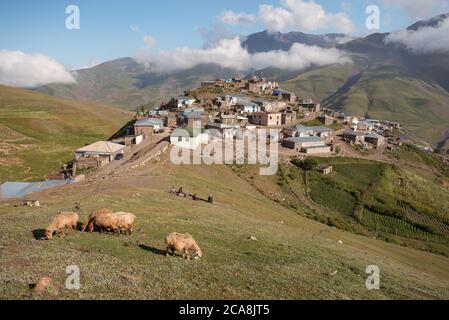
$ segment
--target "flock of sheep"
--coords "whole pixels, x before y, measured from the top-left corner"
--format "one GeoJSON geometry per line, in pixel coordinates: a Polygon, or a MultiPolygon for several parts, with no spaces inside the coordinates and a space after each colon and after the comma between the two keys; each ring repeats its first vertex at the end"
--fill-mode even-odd
{"type": "MultiPolygon", "coordinates": [[[[115,213],[107,209],[102,209],[92,213],[89,217],[88,221],[83,224],[81,231],[83,232],[87,229],[92,233],[96,227],[103,233],[111,232],[117,235],[123,233],[131,235],[136,220],[136,216],[130,213],[122,212],[115,213]]],[[[182,253],[184,259],[191,259],[192,255],[196,259],[202,258],[202,252],[192,236],[188,234],[172,233],[167,236],[165,240],[167,247],[166,249],[167,255],[172,255],[177,251],[182,253]]],[[[68,212],[60,212],[53,220],[44,232],[44,239],[50,240],[56,232],[61,237],[65,237],[64,229],[69,228],[75,231],[77,227],[79,219],[79,214],[68,212]]]]}

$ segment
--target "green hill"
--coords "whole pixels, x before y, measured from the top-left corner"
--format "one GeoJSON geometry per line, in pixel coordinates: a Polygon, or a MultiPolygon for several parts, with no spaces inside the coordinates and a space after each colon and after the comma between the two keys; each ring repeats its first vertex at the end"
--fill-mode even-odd
{"type": "Polygon", "coordinates": [[[170,72],[160,72],[149,69],[143,64],[139,64],[133,58],[123,58],[104,63],[92,68],[77,71],[77,83],[68,85],[54,84],[38,88],[35,90],[54,96],[84,101],[92,101],[130,110],[136,110],[139,106],[146,105],[151,107],[158,106],[173,96],[181,95],[187,89],[198,87],[202,81],[223,77],[230,77],[235,75],[235,71],[228,69],[224,69],[217,65],[211,64],[203,64],[187,70],[181,70],[170,72]]]}
{"type": "Polygon", "coordinates": [[[26,90],[0,86],[0,180],[37,180],[42,178],[50,172],[55,171],[64,163],[72,159],[74,149],[102,139],[108,138],[126,122],[133,114],[97,104],[65,100],[26,90]]]}
{"type": "MultiPolygon", "coordinates": [[[[449,291],[449,258],[341,230],[306,218],[310,210],[305,203],[298,202],[296,209],[286,203],[292,196],[276,182],[277,177],[263,177],[256,175],[247,182],[226,166],[176,166],[169,163],[168,154],[159,162],[92,182],[86,181],[47,191],[38,195],[43,207],[25,209],[12,207],[7,204],[0,205],[0,219],[9,222],[0,224],[0,298],[32,298],[29,286],[45,275],[54,278],[60,289],[54,299],[340,299],[447,299],[449,291]],[[50,241],[34,241],[32,231],[38,236],[59,210],[78,210],[73,207],[81,204],[80,216],[84,220],[92,210],[104,207],[132,212],[138,216],[135,231],[131,237],[81,233],[50,241]],[[164,236],[173,231],[193,234],[204,254],[202,260],[186,261],[176,257],[165,257],[164,236]],[[213,195],[216,201],[213,205],[171,195],[168,191],[173,186],[183,186],[185,190],[202,196],[213,195]],[[64,286],[67,265],[76,265],[80,268],[81,290],[66,290],[64,286]],[[381,272],[381,290],[369,290],[364,286],[368,276],[365,272],[368,265],[378,265],[381,272]]],[[[363,178],[375,180],[380,171],[359,167],[357,172],[364,172],[363,178]]],[[[338,167],[339,182],[344,180],[353,185],[356,180],[338,167]]]]}

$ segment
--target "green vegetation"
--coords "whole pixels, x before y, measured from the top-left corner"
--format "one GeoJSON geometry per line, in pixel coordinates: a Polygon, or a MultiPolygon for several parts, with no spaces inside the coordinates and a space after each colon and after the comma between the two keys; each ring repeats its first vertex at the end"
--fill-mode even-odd
{"type": "Polygon", "coordinates": [[[99,105],[59,99],[31,91],[0,86],[0,180],[40,180],[50,172],[59,170],[60,166],[73,158],[73,151],[77,148],[96,141],[109,138],[131,115],[130,113],[99,105]]]}
{"type": "MultiPolygon", "coordinates": [[[[39,198],[43,206],[39,208],[13,207],[7,204],[0,204],[0,297],[4,299],[209,299],[447,299],[449,290],[448,258],[344,232],[302,217],[296,210],[276,203],[224,166],[173,166],[166,160],[146,168],[142,168],[93,183],[87,181],[42,193],[39,198]],[[50,241],[33,241],[33,230],[37,236],[59,210],[76,210],[84,221],[92,210],[103,207],[131,212],[137,215],[137,225],[131,237],[81,233],[50,241]],[[200,260],[186,261],[178,257],[165,257],[164,235],[174,231],[191,233],[203,251],[204,257],[200,260]],[[32,296],[29,286],[45,275],[52,277],[60,289],[56,296],[32,296]],[[217,202],[212,205],[173,196],[167,192],[172,185],[181,186],[187,191],[205,195],[212,193],[217,202]],[[382,269],[382,285],[380,290],[367,290],[365,268],[373,263],[382,269]],[[81,290],[65,290],[66,269],[68,265],[78,265],[81,275],[81,290]],[[81,211],[73,207],[81,201],[81,211]],[[258,241],[247,239],[253,234],[258,241]]],[[[281,194],[280,203],[287,190],[276,185],[277,177],[263,177],[255,174],[253,181],[265,192],[281,194]]],[[[240,166],[241,173],[258,169],[251,166],[240,166]]],[[[285,174],[300,174],[293,165],[291,170],[285,168],[285,174]]],[[[294,199],[285,194],[287,201],[294,199]]],[[[299,212],[305,207],[301,203],[299,212]]]]}

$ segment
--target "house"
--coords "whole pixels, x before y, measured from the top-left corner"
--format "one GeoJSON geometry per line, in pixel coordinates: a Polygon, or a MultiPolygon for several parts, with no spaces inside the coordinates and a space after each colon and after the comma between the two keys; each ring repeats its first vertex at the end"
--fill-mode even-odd
{"type": "Polygon", "coordinates": [[[203,88],[214,87],[217,83],[217,81],[211,80],[205,80],[207,81],[202,81],[201,83],[201,87],[203,88]]]}
{"type": "Polygon", "coordinates": [[[283,133],[285,137],[296,137],[317,136],[322,138],[326,138],[330,136],[333,132],[333,130],[327,127],[323,126],[312,126],[308,127],[303,125],[296,125],[291,127],[283,129],[283,133]]]}
{"type": "Polygon", "coordinates": [[[318,171],[324,175],[328,175],[332,173],[333,171],[333,166],[324,164],[319,166],[318,165],[317,171],[318,171]]]}
{"type": "Polygon", "coordinates": [[[369,143],[375,146],[375,147],[379,147],[385,145],[385,138],[382,136],[376,133],[368,132],[370,133],[366,133],[364,137],[365,142],[369,143]]]}
{"type": "Polygon", "coordinates": [[[184,122],[188,128],[201,128],[202,126],[202,114],[199,112],[186,112],[183,114],[184,122]]]}
{"type": "Polygon", "coordinates": [[[124,139],[125,146],[138,145],[144,141],[144,136],[142,135],[129,135],[131,136],[126,136],[124,139]]]}
{"type": "Polygon", "coordinates": [[[195,150],[203,144],[207,144],[209,141],[209,134],[201,129],[177,129],[170,135],[170,144],[174,145],[184,149],[195,150]]]}
{"type": "Polygon", "coordinates": [[[123,154],[126,147],[123,145],[114,143],[107,141],[100,141],[87,146],[86,146],[75,151],[76,165],[76,169],[91,168],[99,168],[104,166],[114,160],[117,155],[123,154]]]}
{"type": "Polygon", "coordinates": [[[154,134],[154,132],[158,131],[162,129],[164,124],[164,120],[162,119],[154,118],[150,118],[148,119],[142,119],[135,122],[134,127],[134,134],[137,135],[150,136],[154,134]]]}
{"type": "Polygon", "coordinates": [[[297,114],[295,111],[289,111],[291,112],[286,112],[282,113],[282,125],[290,124],[294,122],[296,120],[297,114]]]}
{"type": "Polygon", "coordinates": [[[231,125],[219,123],[211,123],[207,124],[208,134],[223,139],[232,139],[237,136],[237,135],[241,130],[239,125],[231,125]]]}
{"type": "Polygon", "coordinates": [[[365,121],[360,121],[356,126],[356,130],[361,131],[372,131],[374,127],[373,123],[369,121],[363,120],[365,121]]]}
{"type": "Polygon", "coordinates": [[[177,108],[185,108],[194,104],[196,99],[185,96],[179,96],[177,97],[172,99],[170,103],[172,107],[177,108]]]}
{"type": "Polygon", "coordinates": [[[280,113],[257,112],[256,112],[249,115],[249,119],[250,123],[257,125],[264,126],[280,126],[282,123],[282,114],[280,113]]]}
{"type": "Polygon", "coordinates": [[[296,95],[293,93],[287,91],[283,91],[281,95],[282,97],[282,99],[286,100],[290,103],[294,103],[296,100],[296,95]]]}
{"type": "Polygon", "coordinates": [[[351,130],[347,130],[344,134],[344,136],[345,140],[350,142],[357,143],[364,143],[365,141],[365,137],[364,133],[358,132],[351,130]]]}
{"type": "Polygon", "coordinates": [[[297,151],[301,151],[302,148],[307,147],[317,146],[321,146],[325,145],[325,143],[320,137],[314,136],[307,136],[303,137],[294,137],[283,139],[282,144],[284,147],[297,150],[297,151]]]}
{"type": "Polygon", "coordinates": [[[260,112],[262,111],[262,107],[259,105],[254,103],[248,102],[247,102],[240,105],[239,105],[237,109],[244,113],[251,113],[260,112]]]}
{"type": "Polygon", "coordinates": [[[334,123],[334,120],[330,117],[327,115],[323,114],[318,117],[318,120],[326,126],[331,125],[334,123]]]}
{"type": "Polygon", "coordinates": [[[221,115],[220,118],[220,122],[221,124],[232,125],[236,125],[238,124],[238,120],[236,115],[221,115]]]}

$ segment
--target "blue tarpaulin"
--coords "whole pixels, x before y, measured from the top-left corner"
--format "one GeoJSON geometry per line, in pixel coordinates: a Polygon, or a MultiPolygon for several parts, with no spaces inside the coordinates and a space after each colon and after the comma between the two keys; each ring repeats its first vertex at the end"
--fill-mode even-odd
{"type": "Polygon", "coordinates": [[[3,183],[0,187],[0,199],[20,198],[32,193],[45,190],[52,187],[63,185],[69,183],[69,181],[63,180],[46,180],[48,181],[36,182],[7,182],[3,183]]]}

